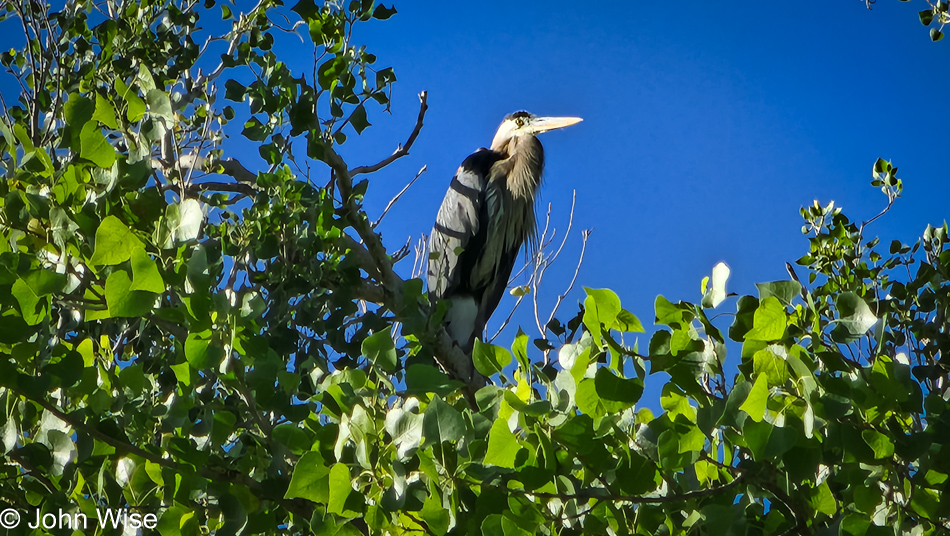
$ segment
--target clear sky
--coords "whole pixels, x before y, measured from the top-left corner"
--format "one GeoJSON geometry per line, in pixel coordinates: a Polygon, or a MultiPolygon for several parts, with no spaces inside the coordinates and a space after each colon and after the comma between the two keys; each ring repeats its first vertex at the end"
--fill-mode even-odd
{"type": "MultiPolygon", "coordinates": [[[[811,1],[786,3],[614,2],[595,8],[580,2],[483,2],[460,4],[415,1],[396,3],[399,13],[388,21],[366,24],[357,37],[379,56],[379,65],[392,65],[397,73],[392,117],[375,115],[375,127],[346,145],[351,165],[377,160],[406,138],[418,110],[416,92],[429,91],[427,123],[410,156],[371,178],[369,212],[377,211],[425,164],[429,169],[387,217],[381,230],[392,248],[429,229],[456,166],[477,147],[488,145],[503,115],[522,108],[540,115],[581,115],[584,123],[541,136],[548,157],[541,202],[551,203],[559,228],[566,223],[573,188],[577,190],[575,229],[593,229],[578,285],[612,288],[652,332],[653,302],[659,293],[671,300],[699,301],[700,280],[721,260],[733,269],[728,291],[755,294],[754,282],[788,279],[784,266],[808,251],[798,208],[813,201],[833,201],[855,220],[869,220],[887,203],[884,195],[870,186],[872,164],[879,157],[894,161],[905,184],[904,195],[889,215],[867,229],[885,239],[915,240],[927,223],[941,224],[950,214],[945,99],[950,80],[950,42],[933,43],[916,15],[927,3],[880,0],[870,12],[860,0],[811,1]]],[[[542,309],[570,280],[581,240],[576,233],[558,264],[545,278],[542,309]]],[[[579,287],[558,316],[569,319],[583,295],[579,287]]],[[[735,300],[728,300],[719,310],[735,312],[735,300]]],[[[530,335],[531,317],[517,317],[530,335]]],[[[511,306],[503,301],[496,318],[511,306]]]]}

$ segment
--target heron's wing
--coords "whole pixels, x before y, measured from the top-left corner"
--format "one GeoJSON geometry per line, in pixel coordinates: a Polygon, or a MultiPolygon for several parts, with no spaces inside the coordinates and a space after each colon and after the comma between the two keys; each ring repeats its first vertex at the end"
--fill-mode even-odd
{"type": "MultiPolygon", "coordinates": [[[[518,255],[524,240],[528,214],[533,208],[522,201],[514,199],[507,193],[504,180],[490,180],[486,193],[485,212],[489,223],[480,261],[477,263],[471,278],[482,290],[480,297],[480,326],[475,327],[479,334],[493,313],[505,292],[518,255]]],[[[494,169],[496,173],[505,173],[504,169],[494,169]]]]}
{"type": "Polygon", "coordinates": [[[501,158],[500,154],[484,149],[480,149],[468,157],[462,164],[452,181],[439,210],[430,240],[430,256],[428,266],[428,286],[430,294],[437,298],[444,298],[468,289],[471,274],[462,272],[470,271],[475,264],[471,262],[460,262],[460,258],[478,258],[484,245],[484,235],[487,231],[486,196],[488,178],[492,164],[501,158]]]}

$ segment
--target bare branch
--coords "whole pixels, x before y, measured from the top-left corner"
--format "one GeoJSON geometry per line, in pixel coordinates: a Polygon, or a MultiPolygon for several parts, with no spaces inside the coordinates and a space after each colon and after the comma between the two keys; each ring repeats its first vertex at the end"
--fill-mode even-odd
{"type": "Polygon", "coordinates": [[[419,134],[423,125],[424,117],[427,110],[427,92],[424,91],[419,94],[420,104],[420,108],[416,124],[412,132],[405,143],[397,147],[395,152],[385,159],[373,165],[367,166],[360,166],[348,171],[347,175],[354,178],[356,175],[374,172],[386,167],[399,158],[408,155],[409,151],[419,134]]]}
{"type": "Polygon", "coordinates": [[[404,245],[392,255],[392,263],[395,264],[399,262],[408,256],[411,248],[411,236],[404,245]]]}
{"type": "Polygon", "coordinates": [[[165,171],[177,168],[181,170],[186,169],[199,169],[205,172],[227,175],[242,183],[255,183],[257,174],[252,172],[245,167],[236,159],[232,158],[228,158],[216,161],[215,164],[221,166],[220,172],[209,168],[208,160],[204,157],[194,153],[190,153],[178,157],[177,164],[174,162],[166,162],[156,159],[152,159],[152,167],[165,171]]]}
{"type": "Polygon", "coordinates": [[[423,233],[421,237],[414,247],[415,255],[411,277],[416,278],[421,277],[423,273],[427,268],[428,256],[427,252],[428,236],[423,233]]]}
{"type": "MultiPolygon", "coordinates": [[[[180,111],[191,103],[201,94],[205,92],[205,85],[219,76],[226,69],[224,62],[222,60],[211,74],[204,76],[199,68],[198,76],[191,83],[187,93],[183,94],[179,100],[173,104],[173,111],[180,111]]],[[[237,48],[244,33],[244,30],[236,33],[232,36],[227,50],[224,54],[229,57],[233,55],[237,48]]],[[[259,2],[250,12],[255,12],[260,6],[259,2]]]]}
{"type": "Polygon", "coordinates": [[[375,229],[393,206],[406,192],[416,181],[421,175],[427,171],[427,167],[425,164],[417,173],[412,180],[397,193],[389,202],[377,220],[372,224],[372,228],[375,229]]]}
{"type": "MultiPolygon", "coordinates": [[[[592,231],[590,230],[582,230],[582,247],[575,270],[570,283],[564,292],[560,295],[558,297],[546,323],[545,322],[545,327],[553,320],[561,303],[572,290],[578,276],[579,271],[583,261],[588,239],[592,231]]],[[[545,365],[547,365],[549,352],[545,352],[545,365]]],[[[544,331],[542,330],[541,336],[544,337],[544,331]]]]}
{"type": "MultiPolygon", "coordinates": [[[[545,325],[541,325],[540,316],[538,310],[538,288],[548,267],[557,259],[565,244],[573,224],[573,220],[576,204],[576,191],[575,189],[572,198],[572,204],[569,216],[568,226],[558,250],[554,254],[547,258],[540,258],[534,276],[531,281],[532,290],[534,294],[532,298],[536,325],[542,338],[545,337],[545,325]]],[[[583,257],[583,250],[581,256],[581,261],[583,257]]],[[[586,246],[586,236],[584,239],[586,246]]],[[[574,285],[572,280],[571,286],[574,285]]],[[[557,303],[559,306],[560,300],[557,303]]]]}
{"type": "Polygon", "coordinates": [[[369,276],[378,279],[379,277],[379,271],[375,267],[375,263],[364,245],[358,242],[353,238],[348,235],[343,235],[340,240],[341,244],[350,249],[348,255],[354,255],[359,266],[368,273],[369,276]]]}
{"type": "Polygon", "coordinates": [[[495,340],[507,326],[512,318],[514,313],[518,308],[523,300],[526,294],[521,294],[518,298],[516,302],[511,309],[509,313],[505,319],[494,334],[490,337],[488,342],[490,343],[495,340]]]}

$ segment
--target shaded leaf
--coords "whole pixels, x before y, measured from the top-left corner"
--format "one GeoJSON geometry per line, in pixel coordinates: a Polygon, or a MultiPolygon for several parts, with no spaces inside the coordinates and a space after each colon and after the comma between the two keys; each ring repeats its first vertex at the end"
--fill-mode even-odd
{"type": "Polygon", "coordinates": [[[461,415],[456,409],[442,401],[437,395],[429,405],[424,412],[423,431],[425,444],[440,443],[447,441],[456,441],[461,438],[465,430],[464,422],[461,415]]]}
{"type": "Polygon", "coordinates": [[[117,270],[108,277],[105,288],[105,295],[110,315],[114,317],[136,317],[143,316],[152,310],[156,297],[155,293],[131,290],[132,282],[125,270],[117,270]]]}
{"type": "Polygon", "coordinates": [[[386,329],[377,332],[364,339],[361,345],[361,353],[371,362],[378,366],[383,370],[388,372],[392,372],[396,369],[397,363],[397,356],[391,333],[392,326],[387,326],[386,329]]]}

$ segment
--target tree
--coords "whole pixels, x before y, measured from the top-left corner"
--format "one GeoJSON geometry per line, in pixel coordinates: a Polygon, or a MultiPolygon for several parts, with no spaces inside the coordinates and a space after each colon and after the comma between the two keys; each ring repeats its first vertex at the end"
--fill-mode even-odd
{"type": "MultiPolygon", "coordinates": [[[[831,204],[802,210],[811,250],[797,262],[808,277],[760,284],[757,296],[739,296],[729,329],[717,328],[709,314],[725,305],[727,269],[715,268],[700,303],[656,301],[656,331],[645,355],[623,343],[623,333],[644,330],[610,290],[589,289],[576,317],[547,324],[547,337],[533,341],[520,332],[509,349],[479,343],[473,362],[493,383],[476,391],[453,379],[462,360],[439,326],[444,306],[428,303],[420,279],[402,279],[393,267],[408,252],[387,252],[361,202],[371,184],[364,178],[407,153],[423,125],[427,98],[421,94],[419,119],[395,153],[375,164],[350,167],[336,150],[387,102],[395,74],[351,40],[353,26],[396,11],[368,0],[319,6],[306,0],[285,11],[277,0],[262,0],[245,14],[207,2],[70,3],[59,12],[29,1],[7,3],[5,17],[22,25],[27,45],[0,58],[21,89],[17,102],[3,103],[0,241],[0,414],[5,460],[0,481],[0,524],[22,535],[35,514],[50,521],[49,534],[71,534],[58,516],[95,525],[104,510],[128,508],[146,528],[163,534],[531,534],[840,533],[935,534],[950,527],[944,490],[950,471],[946,398],[950,261],[946,226],[928,228],[918,243],[882,245],[858,225],[831,204]],[[310,38],[316,61],[299,77],[273,53],[278,38],[310,38]],[[236,121],[243,121],[242,137],[256,144],[267,167],[253,171],[221,143],[236,121]],[[637,405],[648,374],[667,372],[659,416],[637,405]],[[738,374],[724,371],[727,337],[741,346],[738,374]],[[558,361],[549,365],[540,352],[551,351],[558,361]]],[[[887,195],[885,214],[902,190],[895,166],[879,159],[871,183],[887,195]]],[[[119,535],[130,517],[101,532],[119,535]]]]}

